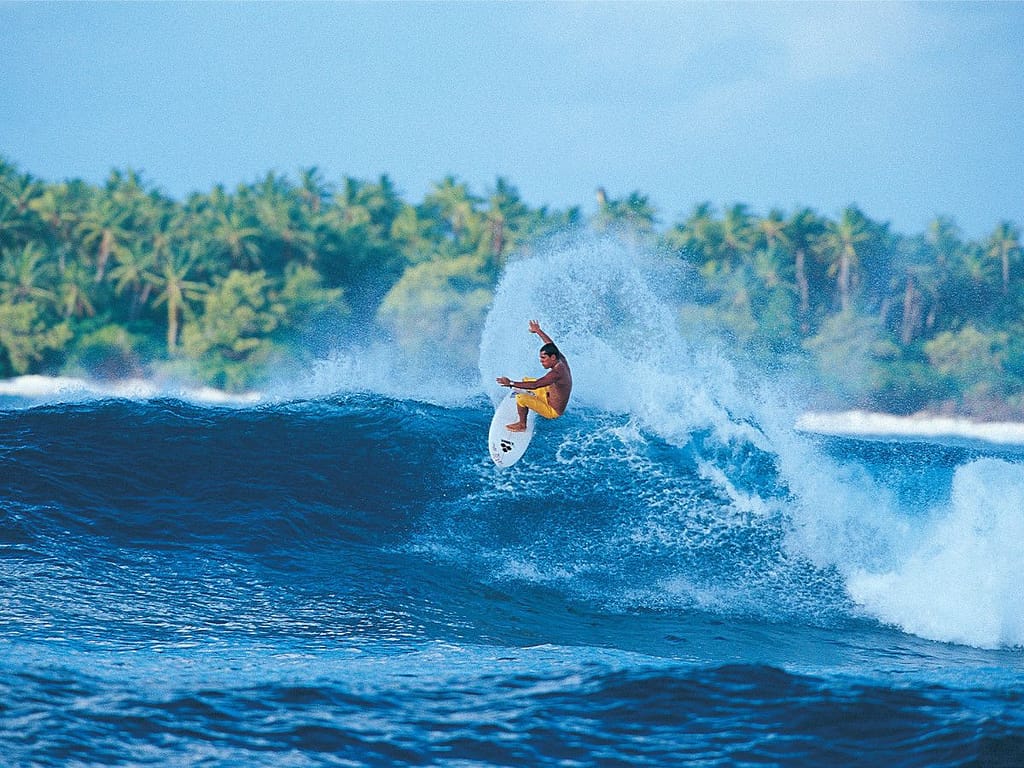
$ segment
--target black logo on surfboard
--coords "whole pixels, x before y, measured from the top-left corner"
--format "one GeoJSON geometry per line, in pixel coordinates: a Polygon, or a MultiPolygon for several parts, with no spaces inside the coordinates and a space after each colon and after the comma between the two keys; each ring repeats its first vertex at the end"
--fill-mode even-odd
{"type": "Polygon", "coordinates": [[[510,440],[506,439],[501,439],[500,444],[501,450],[506,453],[512,450],[514,446],[510,440]]]}

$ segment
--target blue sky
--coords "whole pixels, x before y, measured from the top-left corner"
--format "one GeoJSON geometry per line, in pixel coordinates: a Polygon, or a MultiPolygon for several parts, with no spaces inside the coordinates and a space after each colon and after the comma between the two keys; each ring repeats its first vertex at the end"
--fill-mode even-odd
{"type": "Polygon", "coordinates": [[[172,196],[255,181],[271,170],[296,178],[300,167],[318,166],[330,181],[388,174],[406,199],[417,203],[433,184],[450,173],[483,195],[504,175],[531,206],[595,208],[594,190],[602,185],[612,197],[646,193],[666,224],[678,222],[700,201],[722,208],[741,201],[758,214],[807,206],[832,217],[850,203],[906,234],[921,232],[936,214],[951,215],[969,237],[985,237],[1002,218],[1024,225],[1024,3],[592,3],[586,2],[510,3],[0,2],[0,154],[41,179],[102,181],[112,168],[133,168],[172,196]]]}

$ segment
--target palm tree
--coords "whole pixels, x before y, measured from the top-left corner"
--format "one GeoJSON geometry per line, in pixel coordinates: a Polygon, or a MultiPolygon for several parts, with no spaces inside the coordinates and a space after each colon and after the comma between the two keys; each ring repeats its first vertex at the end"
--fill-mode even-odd
{"type": "Polygon", "coordinates": [[[499,177],[488,201],[488,209],[485,215],[488,233],[481,241],[480,246],[494,276],[500,270],[507,253],[514,249],[519,240],[527,233],[529,226],[529,209],[522,203],[517,189],[504,178],[499,177]]]}
{"type": "Polygon", "coordinates": [[[935,261],[940,267],[945,267],[953,261],[955,256],[962,247],[962,234],[960,229],[953,220],[947,217],[938,216],[929,223],[926,236],[926,240],[933,250],[935,257],[935,261]]]}
{"type": "Polygon", "coordinates": [[[772,209],[766,218],[757,219],[754,224],[754,229],[758,236],[763,238],[763,246],[770,250],[776,247],[787,248],[791,246],[784,213],[778,209],[772,209]]]}
{"type": "Polygon", "coordinates": [[[226,208],[218,207],[213,214],[214,222],[210,236],[213,244],[228,256],[229,262],[232,266],[244,270],[258,269],[261,264],[260,246],[259,241],[261,230],[248,222],[246,215],[232,205],[226,208]]]}
{"type": "Polygon", "coordinates": [[[53,285],[53,276],[47,267],[46,253],[38,242],[30,242],[16,250],[0,249],[0,299],[9,304],[24,300],[41,300],[47,302],[54,302],[57,294],[43,285],[53,285]]]}
{"type": "Polygon", "coordinates": [[[810,285],[807,273],[807,255],[814,251],[814,244],[824,231],[824,225],[815,212],[808,208],[804,208],[792,214],[786,222],[784,233],[793,255],[795,282],[800,300],[799,307],[801,332],[807,335],[810,331],[810,285]]]}
{"type": "Polygon", "coordinates": [[[922,326],[926,297],[925,286],[933,282],[930,274],[934,269],[931,250],[923,236],[909,239],[903,238],[899,240],[887,267],[888,281],[878,314],[882,326],[889,326],[889,315],[894,306],[901,306],[897,328],[893,322],[893,330],[897,330],[902,346],[908,347],[922,326]]]}
{"type": "Polygon", "coordinates": [[[710,202],[704,202],[695,206],[685,221],[671,230],[666,236],[666,240],[670,246],[682,250],[685,256],[699,267],[712,261],[721,241],[721,227],[715,216],[715,210],[710,202]]]}
{"type": "Polygon", "coordinates": [[[18,173],[14,167],[5,165],[0,170],[0,245],[18,246],[33,238],[33,226],[31,214],[31,203],[40,194],[42,187],[31,175],[18,173]]]}
{"type": "Polygon", "coordinates": [[[60,296],[59,301],[63,318],[68,319],[75,317],[93,317],[96,313],[95,303],[90,295],[95,284],[85,266],[80,261],[76,260],[65,268],[60,280],[58,288],[60,296]]]}
{"type": "Polygon", "coordinates": [[[406,259],[411,265],[427,260],[433,256],[436,246],[435,240],[432,236],[433,230],[431,221],[421,216],[415,206],[406,205],[395,218],[390,229],[389,238],[397,244],[406,259]]]}
{"type": "Polygon", "coordinates": [[[108,261],[115,250],[123,249],[130,235],[126,225],[130,212],[120,206],[106,194],[92,201],[79,222],[77,230],[81,247],[85,253],[95,253],[95,283],[102,282],[108,261]]]}
{"type": "Polygon", "coordinates": [[[162,259],[165,255],[163,250],[144,248],[141,243],[135,243],[130,247],[119,251],[115,257],[116,265],[109,270],[108,278],[113,281],[115,294],[120,296],[127,292],[130,293],[129,317],[134,320],[142,307],[146,304],[155,285],[154,272],[158,259],[158,253],[162,259]]]}
{"type": "Polygon", "coordinates": [[[24,214],[29,210],[32,200],[41,193],[41,184],[30,174],[19,173],[11,166],[9,172],[0,175],[0,194],[11,203],[18,214],[24,214]]]}
{"type": "Polygon", "coordinates": [[[309,223],[309,219],[294,188],[286,178],[270,173],[252,192],[257,222],[262,229],[262,235],[267,247],[261,250],[267,257],[276,255],[275,259],[266,258],[264,266],[278,274],[283,274],[284,266],[293,261],[304,263],[311,262],[315,255],[315,238],[309,223]]]}
{"type": "Polygon", "coordinates": [[[1002,288],[1004,296],[1009,294],[1010,271],[1011,259],[1015,256],[1019,256],[1021,252],[1020,232],[1010,221],[1002,221],[988,238],[985,251],[987,256],[1000,262],[1002,271],[1002,288]]]}
{"type": "Polygon", "coordinates": [[[82,211],[89,196],[89,189],[82,181],[48,185],[43,188],[41,194],[29,204],[32,209],[48,229],[50,238],[56,250],[60,271],[64,271],[67,265],[67,256],[73,240],[74,233],[82,218],[82,211]]]}
{"type": "Polygon", "coordinates": [[[751,253],[756,231],[752,216],[746,204],[735,204],[725,211],[721,224],[721,250],[724,262],[731,267],[737,265],[743,258],[751,253]]]}
{"type": "Polygon", "coordinates": [[[648,197],[635,190],[626,199],[609,199],[602,188],[598,193],[599,209],[594,220],[594,226],[600,232],[612,232],[624,237],[634,246],[650,239],[654,232],[657,221],[657,214],[648,197]]]}
{"type": "Polygon", "coordinates": [[[818,239],[819,251],[829,264],[829,276],[835,276],[841,311],[845,313],[849,310],[852,274],[859,265],[858,246],[870,237],[863,214],[853,206],[845,208],[839,222],[829,222],[823,235],[818,239]]]}
{"type": "Polygon", "coordinates": [[[991,270],[983,249],[979,244],[973,243],[965,248],[961,255],[960,269],[968,279],[979,287],[983,286],[990,281],[990,274],[991,270]]]}
{"type": "Polygon", "coordinates": [[[778,287],[785,282],[784,270],[786,266],[781,255],[783,250],[779,246],[755,250],[751,259],[751,265],[753,273],[766,289],[770,290],[778,287]]]}
{"type": "Polygon", "coordinates": [[[346,178],[342,193],[338,202],[344,212],[345,224],[367,223],[373,226],[373,237],[383,239],[387,237],[395,220],[405,207],[389,177],[383,174],[377,183],[369,183],[352,178],[346,178]]]}
{"type": "Polygon", "coordinates": [[[482,220],[477,210],[480,199],[471,194],[467,186],[459,182],[452,176],[447,176],[424,198],[423,208],[440,223],[443,236],[455,245],[456,253],[465,251],[467,242],[476,243],[475,234],[482,229],[482,220]]]}
{"type": "Polygon", "coordinates": [[[199,253],[197,244],[192,244],[187,253],[177,248],[172,250],[162,264],[158,265],[153,281],[160,291],[154,302],[154,306],[167,305],[167,345],[168,353],[173,355],[176,350],[180,325],[185,314],[190,311],[189,302],[200,300],[208,288],[206,284],[189,279],[190,274],[198,259],[199,253]]]}
{"type": "Polygon", "coordinates": [[[31,372],[33,364],[44,360],[47,354],[61,350],[72,334],[56,313],[58,297],[55,291],[50,288],[55,282],[52,265],[41,243],[33,240],[16,249],[0,247],[0,375],[21,374],[31,372]]]}
{"type": "Polygon", "coordinates": [[[295,194],[304,202],[312,216],[318,216],[325,204],[329,204],[333,194],[333,188],[326,180],[318,167],[315,166],[300,170],[299,186],[295,194]]]}
{"type": "Polygon", "coordinates": [[[929,279],[923,283],[930,294],[929,310],[924,320],[925,327],[929,329],[934,328],[945,310],[947,304],[946,297],[951,291],[956,292],[958,287],[952,284],[952,276],[964,247],[961,230],[951,218],[938,216],[929,223],[924,240],[930,252],[930,267],[927,273],[929,279]]]}

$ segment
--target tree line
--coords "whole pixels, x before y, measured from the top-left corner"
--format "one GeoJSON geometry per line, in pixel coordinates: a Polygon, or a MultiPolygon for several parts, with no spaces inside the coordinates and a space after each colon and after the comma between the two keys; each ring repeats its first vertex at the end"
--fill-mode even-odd
{"type": "Polygon", "coordinates": [[[802,367],[819,379],[823,404],[911,412],[926,409],[993,417],[1024,415],[1024,270],[1019,227],[1004,220],[982,241],[967,240],[951,218],[937,216],[924,233],[903,236],[851,206],[832,219],[809,208],[758,215],[741,203],[720,210],[701,202],[681,221],[664,224],[649,199],[638,191],[618,200],[599,190],[596,213],[530,207],[508,180],[500,177],[486,194],[478,195],[452,176],[439,181],[417,204],[405,201],[388,177],[332,183],[316,168],[303,169],[296,179],[271,172],[257,182],[174,200],[130,170],[114,170],[102,186],[75,180],[45,183],[0,157],[0,378],[29,373],[72,373],[103,377],[186,376],[232,391],[254,386],[274,367],[306,364],[357,328],[391,338],[412,354],[431,349],[461,360],[467,347],[474,349],[505,260],[567,230],[593,231],[622,240],[625,246],[683,261],[693,276],[694,298],[679,309],[680,325],[717,336],[760,364],[802,367]]]}

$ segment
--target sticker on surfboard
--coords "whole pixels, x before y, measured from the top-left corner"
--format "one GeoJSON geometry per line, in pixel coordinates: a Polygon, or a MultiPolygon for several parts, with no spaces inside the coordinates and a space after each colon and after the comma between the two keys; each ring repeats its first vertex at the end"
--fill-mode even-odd
{"type": "Polygon", "coordinates": [[[523,432],[513,432],[507,429],[505,425],[519,421],[516,400],[517,391],[513,390],[497,404],[489,431],[489,453],[495,464],[502,468],[512,466],[523,456],[532,438],[535,425],[536,415],[531,409],[527,416],[527,429],[523,432]]]}

